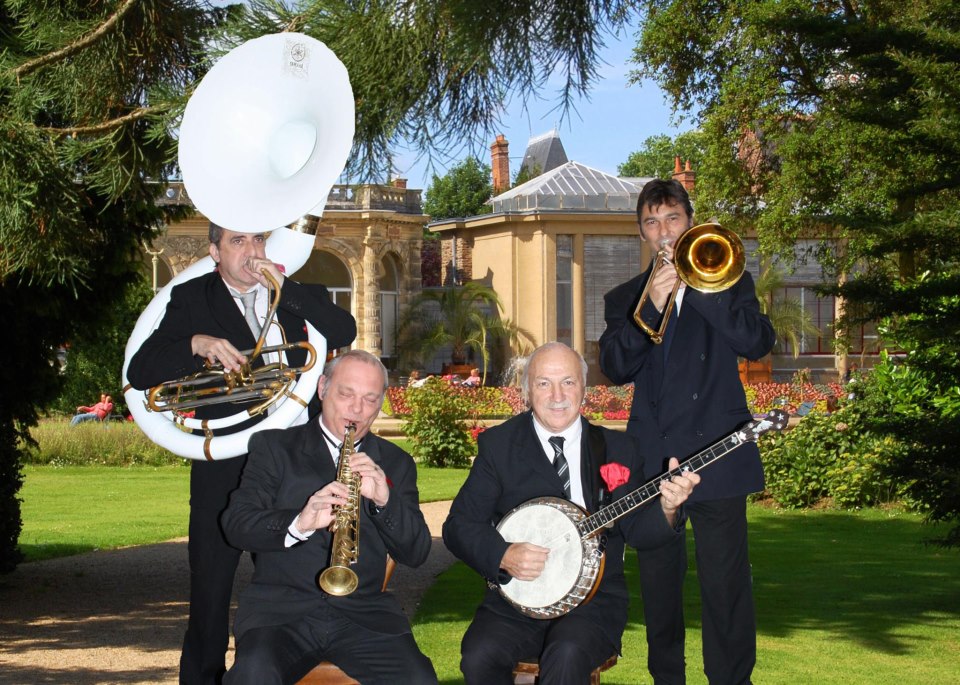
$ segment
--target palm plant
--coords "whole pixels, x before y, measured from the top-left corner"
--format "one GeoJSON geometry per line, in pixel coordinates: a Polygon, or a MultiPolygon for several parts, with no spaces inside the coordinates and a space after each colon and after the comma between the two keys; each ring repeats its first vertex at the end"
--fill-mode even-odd
{"type": "Polygon", "coordinates": [[[787,297],[774,300],[773,293],[784,286],[784,277],[783,272],[767,263],[762,269],[755,284],[755,291],[763,314],[768,315],[778,340],[785,341],[790,348],[794,359],[799,358],[802,336],[807,335],[819,335],[820,331],[813,322],[812,317],[797,298],[787,297]]]}
{"type": "Polygon", "coordinates": [[[483,376],[485,381],[490,358],[488,342],[498,338],[518,339],[524,334],[515,325],[499,316],[502,304],[496,292],[490,287],[478,282],[468,282],[462,286],[424,291],[414,299],[401,317],[398,333],[398,351],[401,363],[408,366],[418,365],[445,346],[451,347],[451,363],[456,365],[465,363],[467,350],[472,349],[481,356],[483,376]]]}

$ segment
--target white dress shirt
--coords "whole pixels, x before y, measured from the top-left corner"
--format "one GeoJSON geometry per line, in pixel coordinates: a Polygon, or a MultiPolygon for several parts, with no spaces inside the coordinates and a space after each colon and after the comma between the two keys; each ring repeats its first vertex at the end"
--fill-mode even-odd
{"type": "Polygon", "coordinates": [[[536,433],[544,453],[551,464],[553,464],[555,454],[553,446],[549,442],[549,438],[556,436],[564,437],[563,453],[568,465],[570,478],[571,494],[570,500],[582,507],[586,508],[581,476],[581,445],[582,423],[579,417],[568,427],[559,433],[552,433],[540,424],[534,414],[533,419],[536,433]]]}

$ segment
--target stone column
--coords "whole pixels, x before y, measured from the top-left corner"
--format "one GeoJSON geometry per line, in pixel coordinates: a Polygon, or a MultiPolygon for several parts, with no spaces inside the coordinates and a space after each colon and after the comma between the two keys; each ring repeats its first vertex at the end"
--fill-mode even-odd
{"type": "Polygon", "coordinates": [[[363,273],[362,293],[358,293],[362,303],[362,310],[358,311],[358,327],[359,335],[358,346],[378,357],[383,353],[380,347],[380,298],[378,277],[379,267],[377,255],[383,239],[376,235],[377,231],[374,226],[368,226],[364,240],[362,257],[363,273]]]}

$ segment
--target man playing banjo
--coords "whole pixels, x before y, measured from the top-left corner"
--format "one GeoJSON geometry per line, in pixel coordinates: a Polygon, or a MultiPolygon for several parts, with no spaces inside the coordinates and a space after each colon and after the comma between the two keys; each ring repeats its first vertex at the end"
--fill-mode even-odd
{"type": "MultiPolygon", "coordinates": [[[[642,442],[631,436],[589,424],[579,413],[585,394],[587,366],[580,355],[562,343],[545,343],[531,354],[522,377],[522,391],[530,410],[480,434],[479,453],[442,529],[446,547],[486,579],[489,588],[461,644],[461,668],[467,684],[513,683],[512,669],[520,659],[539,658],[541,683],[589,683],[590,672],[619,650],[627,618],[628,594],[623,574],[624,542],[642,550],[659,546],[679,535],[685,522],[680,508],[700,479],[696,473],[686,473],[662,480],[660,503],[639,506],[607,528],[598,545],[584,555],[577,533],[567,534],[555,522],[557,508],[578,512],[571,502],[592,513],[642,484],[643,470],[642,442]],[[592,596],[578,592],[580,568],[571,569],[574,581],[559,589],[561,595],[569,589],[571,598],[555,602],[546,609],[536,607],[550,601],[517,601],[509,588],[520,588],[522,597],[555,594],[558,587],[538,587],[544,579],[566,578],[572,574],[555,568],[568,562],[571,556],[559,539],[572,540],[578,567],[600,566],[596,562],[605,549],[605,566],[597,574],[592,596]],[[495,527],[510,511],[526,502],[533,513],[529,537],[515,539],[495,527]],[[538,537],[544,544],[532,544],[531,537],[538,537]]],[[[677,469],[678,461],[671,458],[669,469],[677,469]]]]}

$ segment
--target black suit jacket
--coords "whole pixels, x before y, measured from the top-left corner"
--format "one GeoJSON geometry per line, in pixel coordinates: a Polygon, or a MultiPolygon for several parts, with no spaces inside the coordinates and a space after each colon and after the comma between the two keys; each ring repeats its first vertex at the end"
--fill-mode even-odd
{"type": "MultiPolygon", "coordinates": [[[[198,333],[226,339],[239,350],[252,350],[256,341],[222,278],[215,271],[185,282],[173,288],[165,314],[157,328],[132,357],[127,372],[128,380],[135,388],[144,390],[169,380],[177,379],[202,370],[204,360],[191,352],[191,337],[198,333]]],[[[285,278],[276,316],[290,342],[307,340],[304,321],[308,321],[326,338],[328,349],[333,349],[349,345],[356,336],[356,323],[352,315],[332,302],[325,286],[300,284],[285,278]]],[[[227,404],[198,408],[197,418],[217,418],[235,413],[237,409],[227,404]]],[[[293,365],[301,365],[306,359],[306,352],[298,349],[289,351],[288,358],[293,365]]]]}
{"type": "Polygon", "coordinates": [[[369,433],[358,448],[370,456],[384,471],[392,484],[388,503],[377,515],[371,516],[366,498],[361,500],[358,562],[351,567],[358,574],[359,586],[353,593],[342,597],[328,596],[317,586],[318,573],[329,565],[332,534],[325,530],[315,532],[308,540],[285,548],[286,532],[311,494],[336,478],[336,468],[327,448],[317,419],[291,429],[262,431],[251,438],[248,458],[239,489],[234,491],[220,520],[229,543],[255,554],[255,570],[250,584],[241,591],[235,625],[237,640],[250,628],[284,624],[298,619],[325,603],[363,627],[382,633],[398,634],[410,631],[409,623],[391,592],[381,592],[388,552],[398,563],[416,567],[426,560],[431,544],[430,533],[419,508],[416,467],[411,456],[393,444],[369,433]]]}
{"type": "MultiPolygon", "coordinates": [[[[647,478],[666,471],[666,459],[674,456],[682,460],[709,446],[751,418],[737,367],[738,356],[756,360],[771,351],[776,339],[769,319],[760,313],[752,278],[748,272],[731,288],[711,295],[687,287],[665,367],[663,345],[655,345],[635,323],[632,315],[650,270],[605,294],[606,329],[600,340],[600,367],[614,384],[634,383],[634,396],[627,431],[644,439],[647,450],[647,478]]],[[[756,445],[749,442],[703,471],[702,480],[689,499],[699,501],[742,495],[764,489],[763,471],[756,445]]],[[[655,329],[661,316],[650,301],[641,312],[645,321],[655,329]]]]}
{"type": "MultiPolygon", "coordinates": [[[[526,412],[480,434],[478,455],[464,484],[454,501],[443,527],[443,539],[449,550],[490,582],[507,581],[499,565],[508,544],[494,527],[502,517],[521,503],[539,496],[564,497],[562,483],[536,436],[531,412],[526,412]]],[[[646,549],[662,544],[678,534],[677,527],[669,527],[659,502],[655,500],[623,518],[607,535],[605,570],[596,593],[590,601],[573,610],[594,622],[618,648],[627,617],[628,594],[623,573],[624,540],[634,547],[646,549]]],[[[627,434],[592,426],[583,419],[581,452],[581,474],[588,512],[597,511],[601,482],[598,468],[601,461],[620,463],[631,470],[631,480],[610,494],[613,500],[642,484],[643,459],[640,442],[627,434]],[[591,452],[590,431],[601,431],[606,445],[606,458],[591,452]]],[[[482,604],[494,612],[523,620],[524,616],[503,599],[496,589],[488,589],[482,604]]]]}

